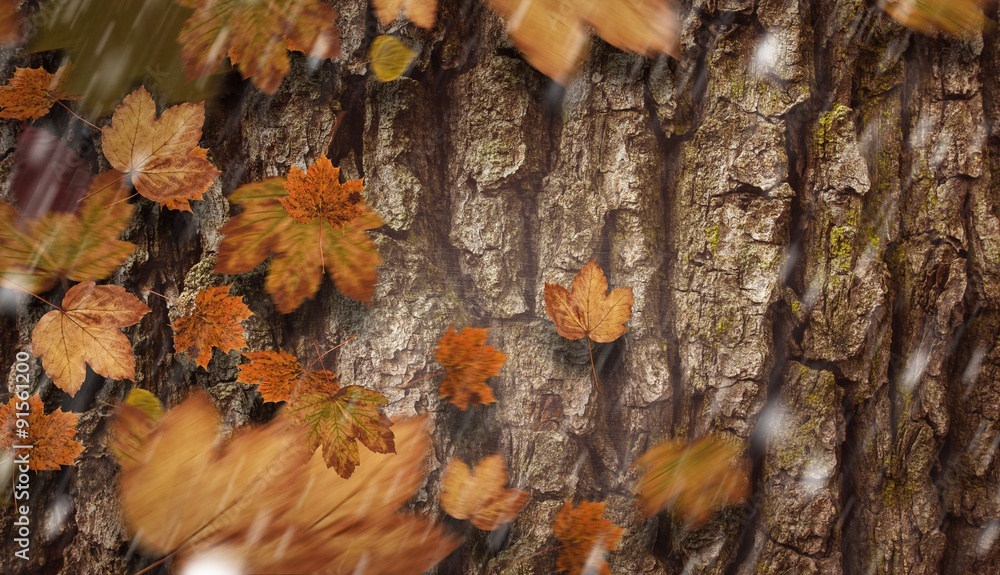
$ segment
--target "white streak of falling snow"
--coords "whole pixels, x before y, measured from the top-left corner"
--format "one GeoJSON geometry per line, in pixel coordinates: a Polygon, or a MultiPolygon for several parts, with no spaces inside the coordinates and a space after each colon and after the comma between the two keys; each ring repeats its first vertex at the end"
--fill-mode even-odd
{"type": "Polygon", "coordinates": [[[56,537],[62,529],[72,508],[72,503],[68,496],[63,495],[57,498],[48,510],[45,518],[44,529],[45,537],[51,540],[56,537]]]}
{"type": "Polygon", "coordinates": [[[778,40],[772,35],[766,35],[759,43],[755,52],[754,61],[757,68],[763,73],[769,72],[775,65],[778,59],[779,50],[778,40]]]}
{"type": "Polygon", "coordinates": [[[978,542],[976,551],[981,556],[985,555],[991,550],[995,543],[998,535],[1000,535],[1000,519],[995,519],[988,522],[984,527],[978,542]]]}
{"type": "Polygon", "coordinates": [[[186,563],[181,575],[243,575],[244,567],[240,558],[233,554],[220,549],[211,549],[195,556],[186,563]]]}
{"type": "Polygon", "coordinates": [[[926,346],[922,346],[911,355],[902,374],[900,379],[904,389],[908,392],[913,390],[913,389],[922,377],[928,365],[929,361],[930,350],[926,346]]]}

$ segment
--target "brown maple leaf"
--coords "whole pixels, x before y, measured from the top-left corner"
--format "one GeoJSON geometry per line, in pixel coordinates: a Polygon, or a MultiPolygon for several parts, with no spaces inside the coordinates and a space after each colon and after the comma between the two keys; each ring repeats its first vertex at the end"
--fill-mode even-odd
{"type": "Polygon", "coordinates": [[[63,465],[72,466],[76,457],[80,455],[84,448],[81,443],[73,439],[76,433],[76,427],[79,416],[74,413],[56,410],[48,414],[44,413],[44,405],[39,395],[35,394],[24,400],[15,395],[4,405],[0,407],[0,451],[10,451],[14,445],[30,445],[28,452],[28,467],[33,470],[59,470],[63,465]],[[16,437],[16,429],[25,429],[28,434],[26,438],[16,437]],[[28,412],[27,418],[18,417],[18,413],[28,412]],[[25,421],[27,426],[22,428],[17,421],[25,421]]]}
{"type": "Polygon", "coordinates": [[[63,299],[61,309],[50,311],[39,320],[32,333],[32,354],[42,358],[43,367],[55,385],[72,396],[79,390],[85,380],[87,364],[96,373],[108,378],[133,380],[135,376],[135,363],[130,340],[118,330],[136,323],[151,310],[139,300],[118,286],[97,286],[92,280],[75,285],[69,289],[63,299]]]}
{"type": "Polygon", "coordinates": [[[749,495],[749,467],[746,462],[740,460],[740,450],[732,443],[710,434],[690,443],[678,440],[667,440],[648,450],[635,464],[644,471],[638,487],[641,508],[648,517],[670,507],[695,527],[699,526],[709,519],[716,509],[744,501],[749,495]]]}
{"type": "Polygon", "coordinates": [[[907,28],[926,34],[933,34],[941,32],[960,37],[968,37],[981,33],[989,20],[984,14],[984,0],[884,0],[878,4],[894,19],[907,28]]]}
{"type": "Polygon", "coordinates": [[[339,31],[334,22],[338,13],[320,0],[268,0],[257,2],[218,2],[214,0],[182,0],[183,5],[196,9],[186,22],[178,38],[185,61],[185,69],[189,78],[204,76],[216,70],[227,53],[244,78],[251,79],[264,93],[273,94],[289,70],[288,49],[305,52],[312,57],[324,59],[340,55],[339,31]]]}
{"type": "Polygon", "coordinates": [[[362,207],[358,204],[362,202],[363,180],[350,180],[343,184],[339,182],[340,169],[333,166],[328,158],[322,156],[309,166],[307,173],[294,166],[290,169],[284,186],[289,195],[280,199],[287,212],[300,223],[307,224],[320,217],[334,228],[342,229],[345,225],[362,214],[362,207]]]}
{"type": "Polygon", "coordinates": [[[102,141],[104,154],[113,168],[127,175],[139,194],[170,209],[191,211],[189,201],[201,199],[219,173],[207,158],[207,149],[199,147],[205,115],[203,103],[195,104],[187,103],[169,107],[157,118],[155,102],[144,86],[125,97],[115,110],[111,124],[102,128],[102,141]]]}
{"type": "Polygon", "coordinates": [[[360,461],[358,441],[375,453],[394,453],[395,447],[391,421],[380,410],[388,401],[382,394],[356,385],[341,387],[337,379],[337,374],[327,370],[309,370],[302,367],[295,356],[286,352],[263,351],[245,354],[252,363],[241,365],[238,381],[257,386],[265,401],[287,401],[287,415],[307,428],[308,442],[313,450],[321,447],[326,465],[335,468],[342,477],[350,477],[360,461]]]}
{"type": "Polygon", "coordinates": [[[500,369],[506,360],[506,354],[485,343],[488,335],[488,329],[466,327],[459,333],[452,325],[441,339],[438,345],[435,356],[438,362],[445,367],[445,375],[438,392],[453,404],[464,411],[471,405],[486,405],[496,401],[492,389],[485,383],[488,378],[499,375],[500,369]]]}
{"type": "Polygon", "coordinates": [[[437,10],[437,0],[372,0],[376,15],[383,25],[391,24],[402,12],[412,22],[418,26],[430,30],[435,25],[437,10]]]}
{"type": "Polygon", "coordinates": [[[177,553],[180,565],[207,549],[240,558],[246,573],[351,573],[363,570],[388,575],[418,575],[456,548],[458,541],[432,522],[397,512],[424,481],[424,463],[431,445],[420,420],[397,423],[401,452],[390,456],[362,454],[365,464],[350,481],[327,469],[320,457],[308,458],[302,430],[283,416],[260,428],[239,431],[223,448],[218,443],[220,416],[205,394],[199,392],[165,414],[138,450],[138,460],[121,471],[121,490],[124,513],[130,531],[142,533],[136,543],[146,552],[158,554],[177,553]]]}
{"type": "Polygon", "coordinates": [[[610,575],[610,570],[604,558],[605,552],[615,550],[623,534],[622,528],[603,518],[605,507],[605,503],[591,502],[583,502],[574,507],[568,500],[557,514],[552,527],[553,535],[562,542],[557,562],[557,570],[567,572],[571,575],[610,575]]]}
{"type": "Polygon", "coordinates": [[[22,219],[14,207],[0,200],[0,286],[8,287],[12,284],[31,292],[40,293],[52,287],[58,278],[65,277],[75,281],[103,279],[120,266],[135,249],[135,244],[117,240],[130,221],[134,206],[120,200],[126,197],[128,189],[121,185],[121,175],[113,171],[108,171],[94,178],[90,187],[90,196],[81,202],[78,213],[50,213],[38,219],[22,219]]]}
{"type": "Polygon", "coordinates": [[[16,68],[14,75],[6,86],[0,86],[0,118],[5,118],[23,120],[38,119],[48,114],[52,106],[61,100],[75,100],[79,98],[67,91],[65,85],[69,70],[69,65],[61,66],[54,75],[41,68],[16,68]]]}
{"type": "Polygon", "coordinates": [[[231,285],[207,288],[196,295],[194,308],[187,314],[176,319],[172,324],[175,350],[179,353],[187,352],[194,355],[196,364],[205,368],[211,359],[213,346],[224,353],[245,348],[246,343],[241,322],[253,315],[240,296],[229,296],[231,285]]]}
{"type": "Polygon", "coordinates": [[[504,489],[507,477],[504,461],[501,455],[495,454],[485,458],[471,472],[468,465],[460,460],[453,460],[445,470],[442,482],[443,489],[439,496],[442,509],[449,515],[460,520],[471,519],[473,526],[486,531],[491,531],[511,521],[521,509],[527,500],[528,494],[516,489],[504,489]]]}
{"type": "Polygon", "coordinates": [[[675,1],[671,0],[587,0],[576,2],[561,0],[489,0],[489,6],[507,20],[507,31],[530,65],[563,85],[569,80],[586,51],[589,40],[588,26],[609,43],[621,49],[633,51],[646,56],[655,56],[662,53],[677,57],[679,53],[678,41],[680,28],[675,1]]]}
{"type": "Polygon", "coordinates": [[[334,395],[340,388],[336,373],[328,370],[312,370],[304,368],[293,354],[283,351],[269,351],[250,352],[243,355],[251,361],[240,366],[238,381],[250,385],[258,385],[258,391],[266,402],[291,401],[302,394],[319,392],[334,395]]]}
{"type": "Polygon", "coordinates": [[[634,300],[631,287],[619,287],[607,294],[607,280],[601,268],[592,259],[573,280],[571,291],[559,285],[544,283],[546,312],[556,325],[557,332],[567,339],[576,340],[586,337],[596,342],[610,342],[619,338],[626,330],[625,324],[631,315],[634,300]]]}
{"type": "Polygon", "coordinates": [[[333,227],[323,218],[316,218],[304,224],[290,214],[280,201],[288,195],[284,178],[272,178],[238,188],[228,199],[244,207],[244,212],[232,218],[221,230],[225,237],[219,249],[215,271],[228,274],[247,273],[274,253],[264,287],[281,313],[289,313],[317,293],[323,273],[329,273],[342,294],[370,304],[376,279],[376,267],[382,263],[375,244],[365,232],[383,225],[382,220],[362,200],[357,203],[362,213],[340,228],[333,227]]]}

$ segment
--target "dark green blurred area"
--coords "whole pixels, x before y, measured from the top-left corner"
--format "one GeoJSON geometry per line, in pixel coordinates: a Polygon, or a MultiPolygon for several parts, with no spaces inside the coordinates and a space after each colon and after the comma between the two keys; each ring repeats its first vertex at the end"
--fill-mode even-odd
{"type": "Polygon", "coordinates": [[[100,117],[110,113],[122,98],[140,85],[146,85],[160,106],[183,101],[197,102],[210,98],[217,88],[218,75],[199,78],[189,82],[184,73],[181,47],[176,40],[185,21],[194,11],[171,0],[56,0],[44,4],[34,20],[38,33],[28,46],[28,51],[64,50],[74,65],[67,84],[71,91],[81,96],[80,104],[85,113],[93,117],[100,117]]]}

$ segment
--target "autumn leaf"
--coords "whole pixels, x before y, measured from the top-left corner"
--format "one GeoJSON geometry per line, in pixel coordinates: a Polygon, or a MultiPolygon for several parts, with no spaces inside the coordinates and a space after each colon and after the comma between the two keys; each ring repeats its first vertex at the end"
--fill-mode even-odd
{"type": "Polygon", "coordinates": [[[375,453],[391,453],[395,451],[394,436],[390,420],[379,410],[389,402],[382,394],[356,385],[341,387],[337,379],[337,374],[327,370],[310,370],[301,366],[295,356],[286,352],[264,351],[245,354],[252,363],[241,365],[238,381],[257,386],[265,401],[288,401],[287,415],[303,425],[308,431],[308,444],[312,450],[322,447],[325,465],[335,468],[342,477],[350,477],[360,461],[358,442],[375,453]]]}
{"type": "Polygon", "coordinates": [[[507,20],[507,32],[532,66],[561,84],[568,82],[586,51],[589,40],[588,26],[606,41],[619,48],[652,57],[662,53],[679,57],[678,41],[680,28],[676,5],[673,0],[588,0],[580,2],[565,0],[489,0],[489,6],[507,20]]]}
{"type": "Polygon", "coordinates": [[[14,165],[10,186],[11,196],[24,218],[39,218],[51,212],[76,212],[80,207],[80,201],[85,195],[92,179],[87,163],[63,140],[43,129],[28,126],[21,129],[14,151],[14,165]]]}
{"type": "Polygon", "coordinates": [[[504,489],[507,479],[505,466],[502,456],[496,454],[485,458],[471,472],[468,465],[460,460],[453,460],[446,469],[442,480],[443,490],[440,495],[441,508],[449,515],[461,520],[470,519],[474,526],[485,531],[491,531],[511,521],[517,514],[526,502],[528,494],[516,489],[504,489]]]}
{"type": "Polygon", "coordinates": [[[124,513],[130,532],[141,534],[136,544],[149,554],[177,553],[181,567],[192,557],[209,549],[240,558],[245,573],[333,573],[374,572],[390,575],[418,575],[456,548],[458,541],[432,522],[397,512],[423,482],[430,442],[419,419],[397,424],[401,453],[389,456],[363,454],[364,466],[350,481],[327,469],[320,457],[307,458],[302,431],[282,416],[259,428],[239,431],[223,448],[218,443],[220,416],[204,393],[199,392],[165,414],[144,442],[138,461],[121,471],[121,490],[124,513]]]}
{"type": "Polygon", "coordinates": [[[626,330],[625,324],[631,315],[633,302],[632,287],[617,288],[607,295],[607,280],[601,268],[592,259],[573,280],[571,291],[559,285],[544,283],[546,311],[555,324],[558,333],[568,339],[577,340],[586,336],[596,342],[610,342],[619,338],[626,330]]]}
{"type": "Polygon", "coordinates": [[[328,158],[321,156],[305,172],[293,166],[290,170],[284,186],[289,195],[280,199],[282,205],[290,215],[300,223],[307,224],[318,218],[324,219],[331,227],[342,229],[348,223],[362,214],[362,203],[363,180],[350,180],[343,184],[339,182],[340,169],[333,166],[328,158]]]}
{"type": "Polygon", "coordinates": [[[33,470],[59,470],[63,465],[72,466],[76,457],[82,453],[84,446],[73,438],[76,433],[76,427],[79,415],[58,409],[45,415],[43,402],[38,394],[33,394],[24,402],[14,394],[7,403],[0,407],[0,451],[10,451],[14,445],[29,445],[33,447],[28,450],[28,467],[33,470]],[[16,430],[22,428],[16,423],[19,419],[27,422],[25,429],[28,434],[26,438],[16,437],[16,430]],[[18,417],[18,413],[28,412],[27,418],[18,417]]]}
{"type": "Polygon", "coordinates": [[[204,119],[204,104],[182,104],[168,108],[157,118],[155,101],[143,86],[125,98],[115,111],[110,125],[102,128],[104,154],[113,168],[129,176],[133,185],[140,194],[171,209],[190,211],[189,200],[200,200],[220,172],[207,160],[207,150],[199,147],[204,119]]]}
{"type": "Polygon", "coordinates": [[[19,9],[22,0],[0,0],[0,45],[14,45],[21,41],[19,9]]]}
{"type": "Polygon", "coordinates": [[[0,118],[25,120],[37,119],[47,115],[52,107],[57,101],[79,99],[66,90],[66,78],[70,67],[66,65],[59,68],[54,75],[41,68],[16,68],[14,75],[6,86],[0,86],[0,118]]]}
{"type": "Polygon", "coordinates": [[[432,29],[435,23],[437,10],[437,0],[372,0],[376,15],[383,25],[387,25],[395,21],[403,12],[409,20],[418,26],[425,29],[432,29]]]}
{"type": "Polygon", "coordinates": [[[176,319],[172,324],[175,350],[179,353],[187,352],[195,357],[196,364],[206,368],[211,359],[213,346],[224,353],[245,348],[247,344],[243,334],[241,322],[253,315],[240,296],[229,296],[231,285],[207,288],[196,295],[194,308],[187,314],[176,319]]]}
{"type": "Polygon", "coordinates": [[[127,195],[127,188],[121,185],[121,175],[113,171],[107,171],[94,178],[89,189],[89,197],[81,202],[78,213],[50,213],[39,219],[22,219],[14,207],[0,200],[0,286],[7,287],[15,286],[36,293],[47,291],[61,276],[77,281],[103,279],[116,270],[136,248],[133,243],[117,240],[130,221],[134,206],[122,201],[127,195]]]}
{"type": "Polygon", "coordinates": [[[486,405],[496,401],[492,389],[485,383],[488,378],[499,375],[500,369],[506,360],[506,354],[486,344],[488,329],[466,327],[458,333],[452,325],[441,338],[436,351],[436,359],[445,369],[445,376],[439,388],[439,393],[453,404],[464,411],[471,405],[486,405]]]}
{"type": "Polygon", "coordinates": [[[406,71],[417,54],[397,38],[387,35],[380,35],[373,40],[369,50],[370,66],[377,79],[383,82],[388,82],[400,78],[406,71]]]}
{"type": "Polygon", "coordinates": [[[984,14],[982,0],[882,0],[879,4],[891,17],[904,26],[918,32],[929,34],[944,32],[954,36],[965,37],[981,33],[988,20],[984,14]]]}
{"type": "Polygon", "coordinates": [[[747,464],[739,459],[740,451],[735,445],[718,437],[710,435],[689,443],[678,440],[668,440],[648,450],[636,463],[644,472],[638,487],[641,507],[646,516],[651,516],[672,506],[679,515],[696,527],[706,522],[717,508],[745,501],[749,494],[749,470],[747,464]]]}
{"type": "MultiPolygon", "coordinates": [[[[382,220],[361,200],[348,208],[350,214],[357,208],[361,213],[340,227],[331,226],[330,221],[343,222],[344,214],[323,208],[323,217],[314,217],[306,223],[297,218],[307,219],[309,202],[305,199],[314,194],[317,199],[325,192],[317,188],[322,183],[314,181],[315,191],[300,185],[311,174],[333,176],[334,172],[311,166],[305,177],[275,178],[242,186],[229,197],[230,202],[241,205],[245,211],[230,220],[221,230],[225,237],[219,249],[215,272],[235,275],[248,272],[274,253],[264,287],[281,313],[289,313],[317,293],[323,273],[329,273],[342,294],[370,304],[376,279],[376,267],[382,263],[376,246],[365,232],[383,225],[382,220]],[[288,198],[292,189],[299,197],[295,201],[288,198]],[[289,212],[284,203],[289,204],[299,217],[289,212]]],[[[343,185],[349,190],[361,185],[353,181],[343,185]]],[[[332,189],[334,182],[326,182],[322,190],[332,189]]],[[[325,158],[321,158],[313,166],[319,166],[325,158]]]]}
{"type": "Polygon", "coordinates": [[[151,310],[139,300],[118,286],[97,286],[92,280],[76,285],[69,289],[63,299],[61,309],[50,311],[39,320],[32,333],[32,352],[37,357],[41,357],[44,369],[56,386],[74,396],[85,380],[87,364],[95,373],[108,378],[133,380],[135,376],[135,364],[130,340],[118,330],[136,323],[151,310]]]}
{"type": "Polygon", "coordinates": [[[273,94],[289,70],[288,49],[306,52],[309,56],[324,59],[340,55],[339,31],[334,22],[338,13],[321,0],[270,0],[263,2],[220,2],[213,0],[182,0],[182,4],[195,9],[181,31],[177,41],[181,44],[188,78],[195,78],[211,72],[218,67],[227,53],[244,78],[251,79],[264,93],[273,94]]]}
{"type": "Polygon", "coordinates": [[[605,504],[594,502],[582,502],[575,507],[568,500],[557,514],[552,527],[553,535],[562,542],[556,566],[557,571],[564,571],[572,575],[610,575],[610,570],[604,558],[605,553],[616,549],[623,533],[621,528],[604,518],[605,504]]]}
{"type": "Polygon", "coordinates": [[[109,426],[107,444],[110,452],[123,469],[127,468],[140,460],[147,438],[164,414],[163,407],[158,398],[149,391],[137,388],[132,388],[124,401],[118,406],[109,426]]]}

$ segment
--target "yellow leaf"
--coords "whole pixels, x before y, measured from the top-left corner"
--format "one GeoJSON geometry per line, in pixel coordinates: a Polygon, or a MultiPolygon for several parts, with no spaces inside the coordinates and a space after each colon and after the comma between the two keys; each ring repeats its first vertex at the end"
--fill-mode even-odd
{"type": "Polygon", "coordinates": [[[369,58],[371,62],[371,68],[380,81],[387,82],[397,79],[404,74],[417,54],[394,36],[382,35],[374,39],[369,50],[369,58]]]}

